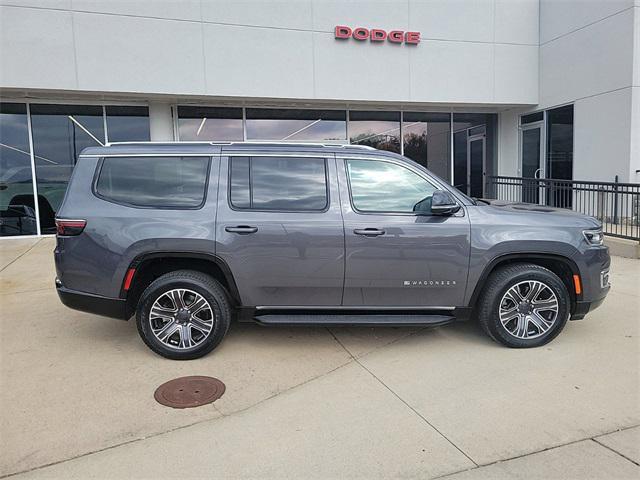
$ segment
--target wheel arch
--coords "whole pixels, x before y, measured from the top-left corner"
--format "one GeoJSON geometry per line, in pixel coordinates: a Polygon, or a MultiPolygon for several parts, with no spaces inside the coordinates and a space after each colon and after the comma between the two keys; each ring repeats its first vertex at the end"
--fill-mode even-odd
{"type": "Polygon", "coordinates": [[[127,304],[126,309],[129,317],[134,313],[141,294],[152,281],[164,274],[172,271],[188,269],[198,271],[211,276],[219,282],[226,291],[232,306],[241,306],[241,298],[234,277],[227,263],[221,258],[213,254],[198,252],[157,251],[143,254],[136,257],[129,265],[127,272],[132,269],[136,269],[131,282],[131,287],[128,291],[124,291],[124,278],[121,293],[121,298],[125,298],[127,304]]]}
{"type": "Polygon", "coordinates": [[[557,275],[564,283],[571,298],[571,312],[573,313],[577,301],[581,300],[582,294],[576,294],[573,282],[573,275],[580,275],[579,269],[576,263],[571,259],[561,255],[545,253],[515,253],[501,255],[495,258],[486,265],[476,284],[469,301],[469,307],[475,308],[482,292],[487,279],[497,269],[507,265],[519,263],[529,263],[541,266],[548,269],[557,275]]]}

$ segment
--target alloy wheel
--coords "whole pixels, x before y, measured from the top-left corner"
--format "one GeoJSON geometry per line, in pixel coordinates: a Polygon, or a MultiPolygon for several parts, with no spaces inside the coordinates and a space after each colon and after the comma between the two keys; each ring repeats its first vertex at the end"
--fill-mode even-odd
{"type": "Polygon", "coordinates": [[[499,308],[500,321],[507,332],[518,339],[533,339],[544,335],[555,323],[558,317],[559,305],[557,296],[547,284],[537,280],[521,281],[510,287],[502,297],[499,308]]]}
{"type": "Polygon", "coordinates": [[[149,315],[149,321],[152,332],[158,341],[171,349],[180,350],[190,349],[199,345],[206,340],[213,330],[215,315],[208,301],[201,294],[189,289],[172,289],[160,295],[152,305],[149,315]]]}

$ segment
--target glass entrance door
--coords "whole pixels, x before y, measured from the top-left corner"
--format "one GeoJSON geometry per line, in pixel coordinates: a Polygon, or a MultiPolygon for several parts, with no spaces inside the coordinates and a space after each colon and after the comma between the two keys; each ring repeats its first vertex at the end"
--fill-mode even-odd
{"type": "Polygon", "coordinates": [[[543,199],[538,179],[545,179],[545,165],[542,146],[543,144],[543,124],[540,122],[521,127],[520,134],[521,156],[521,173],[523,178],[522,197],[522,202],[539,204],[543,199]]]}
{"type": "Polygon", "coordinates": [[[468,137],[467,154],[468,154],[467,165],[469,193],[470,197],[482,198],[484,195],[484,183],[485,161],[486,154],[485,141],[485,133],[468,137]]]}

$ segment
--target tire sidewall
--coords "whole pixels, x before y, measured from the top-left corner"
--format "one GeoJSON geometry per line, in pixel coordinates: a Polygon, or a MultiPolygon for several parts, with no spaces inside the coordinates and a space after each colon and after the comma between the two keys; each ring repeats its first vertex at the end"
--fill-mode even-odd
{"type": "Polygon", "coordinates": [[[551,341],[562,331],[569,317],[571,305],[570,298],[565,285],[556,275],[549,271],[532,269],[520,272],[497,284],[491,299],[491,306],[489,310],[490,319],[488,326],[492,335],[500,342],[510,347],[523,348],[541,346],[551,341]],[[513,286],[520,282],[533,280],[542,282],[552,290],[558,299],[558,315],[552,327],[541,336],[531,339],[520,339],[509,333],[500,320],[499,311],[501,301],[505,293],[513,286]]]}
{"type": "Polygon", "coordinates": [[[175,277],[177,278],[160,278],[153,282],[143,293],[136,317],[138,330],[144,342],[155,352],[167,358],[180,360],[198,358],[213,350],[220,342],[226,333],[228,325],[228,314],[225,319],[226,298],[219,298],[218,292],[209,288],[197,279],[175,277]],[[170,290],[180,288],[193,290],[204,297],[210,303],[215,319],[212,330],[205,341],[194,347],[187,349],[175,350],[168,347],[155,337],[151,329],[149,318],[151,307],[160,296],[170,290]]]}

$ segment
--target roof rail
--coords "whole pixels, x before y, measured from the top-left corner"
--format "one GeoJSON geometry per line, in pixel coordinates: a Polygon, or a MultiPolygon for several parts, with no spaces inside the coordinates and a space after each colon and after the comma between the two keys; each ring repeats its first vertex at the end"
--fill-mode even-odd
{"type": "Polygon", "coordinates": [[[376,150],[371,146],[337,143],[325,143],[303,142],[269,141],[126,141],[124,142],[107,142],[104,146],[131,145],[145,145],[149,144],[156,145],[177,145],[181,144],[198,145],[266,145],[301,146],[307,147],[312,146],[343,148],[351,148],[367,150],[376,150]]]}
{"type": "Polygon", "coordinates": [[[149,144],[156,145],[188,144],[193,145],[200,145],[223,144],[231,144],[234,142],[222,142],[200,141],[123,141],[121,142],[107,142],[104,146],[129,145],[145,145],[149,144]]]}

